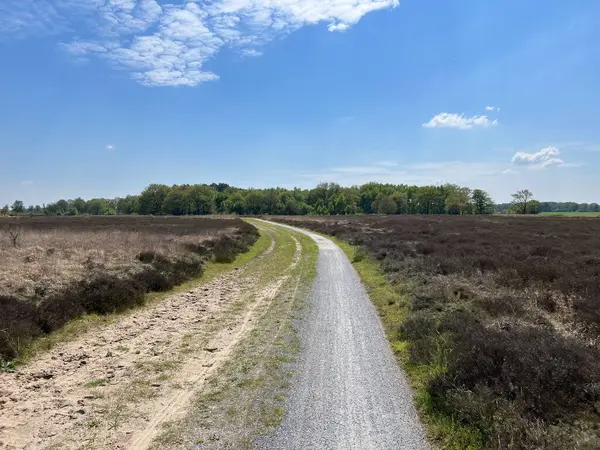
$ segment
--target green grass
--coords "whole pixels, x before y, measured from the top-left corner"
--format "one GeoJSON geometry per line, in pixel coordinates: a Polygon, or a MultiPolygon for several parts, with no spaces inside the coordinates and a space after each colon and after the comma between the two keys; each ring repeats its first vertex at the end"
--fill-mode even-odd
{"type": "Polygon", "coordinates": [[[88,388],[92,388],[104,386],[107,384],[107,380],[105,379],[96,379],[98,380],[93,380],[86,383],[85,383],[84,387],[88,388]]]}
{"type": "Polygon", "coordinates": [[[554,216],[575,217],[600,217],[600,212],[544,212],[539,214],[539,215],[544,216],[554,216]]]}

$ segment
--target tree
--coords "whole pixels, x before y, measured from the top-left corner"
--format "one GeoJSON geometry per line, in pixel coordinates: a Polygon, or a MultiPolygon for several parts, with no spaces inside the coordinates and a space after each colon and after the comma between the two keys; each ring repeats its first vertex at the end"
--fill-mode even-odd
{"type": "Polygon", "coordinates": [[[216,208],[215,203],[216,190],[210,186],[204,185],[195,185],[189,187],[186,191],[188,210],[189,214],[200,215],[214,214],[216,208]]]}
{"type": "Polygon", "coordinates": [[[377,202],[377,213],[380,214],[391,215],[396,213],[398,207],[396,203],[391,196],[381,196],[377,202]]]}
{"type": "Polygon", "coordinates": [[[186,194],[185,190],[178,186],[173,186],[169,191],[163,202],[162,208],[162,213],[169,215],[175,215],[177,216],[186,214],[188,210],[188,206],[186,203],[186,194]]]}
{"type": "Polygon", "coordinates": [[[474,214],[492,214],[494,210],[494,203],[488,193],[480,189],[475,189],[472,194],[471,197],[473,204],[473,210],[474,214]]]}
{"type": "Polygon", "coordinates": [[[231,213],[239,215],[243,215],[245,212],[246,204],[246,200],[241,192],[233,192],[223,204],[224,211],[227,213],[231,213]]]}
{"type": "Polygon", "coordinates": [[[86,201],[81,198],[75,198],[77,199],[73,200],[72,205],[77,210],[79,214],[85,214],[87,211],[86,207],[87,207],[86,201]]]}
{"type": "Polygon", "coordinates": [[[115,214],[116,211],[112,208],[109,202],[105,199],[92,199],[87,202],[87,208],[88,214],[101,216],[102,215],[110,215],[115,214]]]}
{"type": "Polygon", "coordinates": [[[12,204],[11,211],[16,214],[20,214],[24,212],[26,210],[25,209],[23,201],[17,200],[12,204]]]}
{"type": "Polygon", "coordinates": [[[142,192],[139,198],[139,212],[143,215],[157,215],[161,214],[164,201],[168,194],[170,189],[168,186],[161,184],[151,184],[142,192]]]}
{"type": "Polygon", "coordinates": [[[529,190],[525,189],[521,190],[514,194],[512,194],[513,200],[511,204],[513,208],[513,212],[520,214],[528,214],[528,207],[529,203],[533,198],[533,194],[529,190]]]}
{"type": "Polygon", "coordinates": [[[117,202],[117,207],[116,209],[118,214],[130,215],[131,214],[136,214],[139,208],[138,203],[138,196],[128,196],[124,198],[119,198],[117,202]]]}
{"type": "Polygon", "coordinates": [[[9,207],[10,206],[6,205],[0,210],[0,215],[7,216],[9,213],[9,207]]]}
{"type": "Polygon", "coordinates": [[[540,212],[540,204],[539,202],[535,200],[532,200],[528,203],[527,208],[527,214],[539,214],[540,212]]]}

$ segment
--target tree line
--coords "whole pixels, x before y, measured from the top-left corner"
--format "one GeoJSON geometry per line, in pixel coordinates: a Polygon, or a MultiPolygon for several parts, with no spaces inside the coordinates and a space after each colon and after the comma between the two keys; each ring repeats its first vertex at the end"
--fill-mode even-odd
{"type": "Polygon", "coordinates": [[[198,215],[221,214],[254,215],[343,215],[366,214],[448,214],[457,215],[502,213],[519,214],[537,214],[541,212],[578,211],[600,212],[600,207],[595,203],[588,204],[543,202],[536,201],[529,190],[521,190],[512,195],[513,202],[495,205],[489,194],[481,189],[472,189],[452,184],[436,186],[417,186],[386,184],[372,182],[361,186],[343,187],[334,183],[322,183],[313,189],[289,189],[279,188],[257,189],[241,189],[223,183],[217,184],[175,185],[151,184],[138,195],[111,199],[99,198],[87,200],[80,198],[68,200],[62,199],[54,203],[26,207],[20,199],[0,209],[0,215],[14,214],[47,215],[198,215]]]}
{"type": "Polygon", "coordinates": [[[68,200],[63,199],[46,205],[25,206],[22,201],[15,201],[11,207],[7,206],[0,210],[2,214],[59,215],[113,215],[117,214],[160,215],[198,215],[221,214],[256,215],[338,215],[371,214],[490,214],[494,212],[494,203],[488,193],[479,189],[472,189],[451,184],[436,186],[416,186],[370,183],[361,186],[343,187],[334,183],[322,183],[313,189],[287,189],[279,188],[257,189],[241,189],[222,183],[218,184],[175,185],[151,184],[138,195],[112,199],[101,198],[86,200],[79,198],[68,200]]]}

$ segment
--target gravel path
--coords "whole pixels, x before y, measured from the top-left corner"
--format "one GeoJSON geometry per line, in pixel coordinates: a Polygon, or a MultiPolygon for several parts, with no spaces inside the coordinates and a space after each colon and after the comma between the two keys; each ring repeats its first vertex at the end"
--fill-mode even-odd
{"type": "Polygon", "coordinates": [[[275,434],[258,443],[258,447],[265,449],[365,449],[428,449],[426,439],[412,402],[412,392],[392,353],[378,316],[356,272],[341,249],[331,241],[314,233],[289,227],[313,237],[319,247],[318,272],[311,292],[311,307],[302,323],[300,332],[303,346],[296,369],[297,375],[290,397],[286,418],[275,434]]]}

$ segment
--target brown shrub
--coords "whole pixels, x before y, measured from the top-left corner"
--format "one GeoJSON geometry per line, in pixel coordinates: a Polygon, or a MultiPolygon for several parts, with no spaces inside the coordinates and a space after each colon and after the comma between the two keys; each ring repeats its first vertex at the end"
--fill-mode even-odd
{"type": "MultiPolygon", "coordinates": [[[[393,338],[408,340],[409,362],[417,367],[417,374],[431,373],[424,389],[430,399],[428,411],[474,431],[486,449],[600,448],[600,351],[597,345],[600,337],[600,221],[588,218],[469,216],[409,216],[375,217],[367,216],[340,218],[275,218],[285,223],[331,234],[361,247],[375,260],[381,261],[381,267],[395,287],[411,299],[409,314],[383,314],[384,321],[404,316],[402,323],[386,322],[388,329],[395,330],[393,338]]],[[[463,448],[467,443],[448,443],[447,448],[463,448]]]]}

